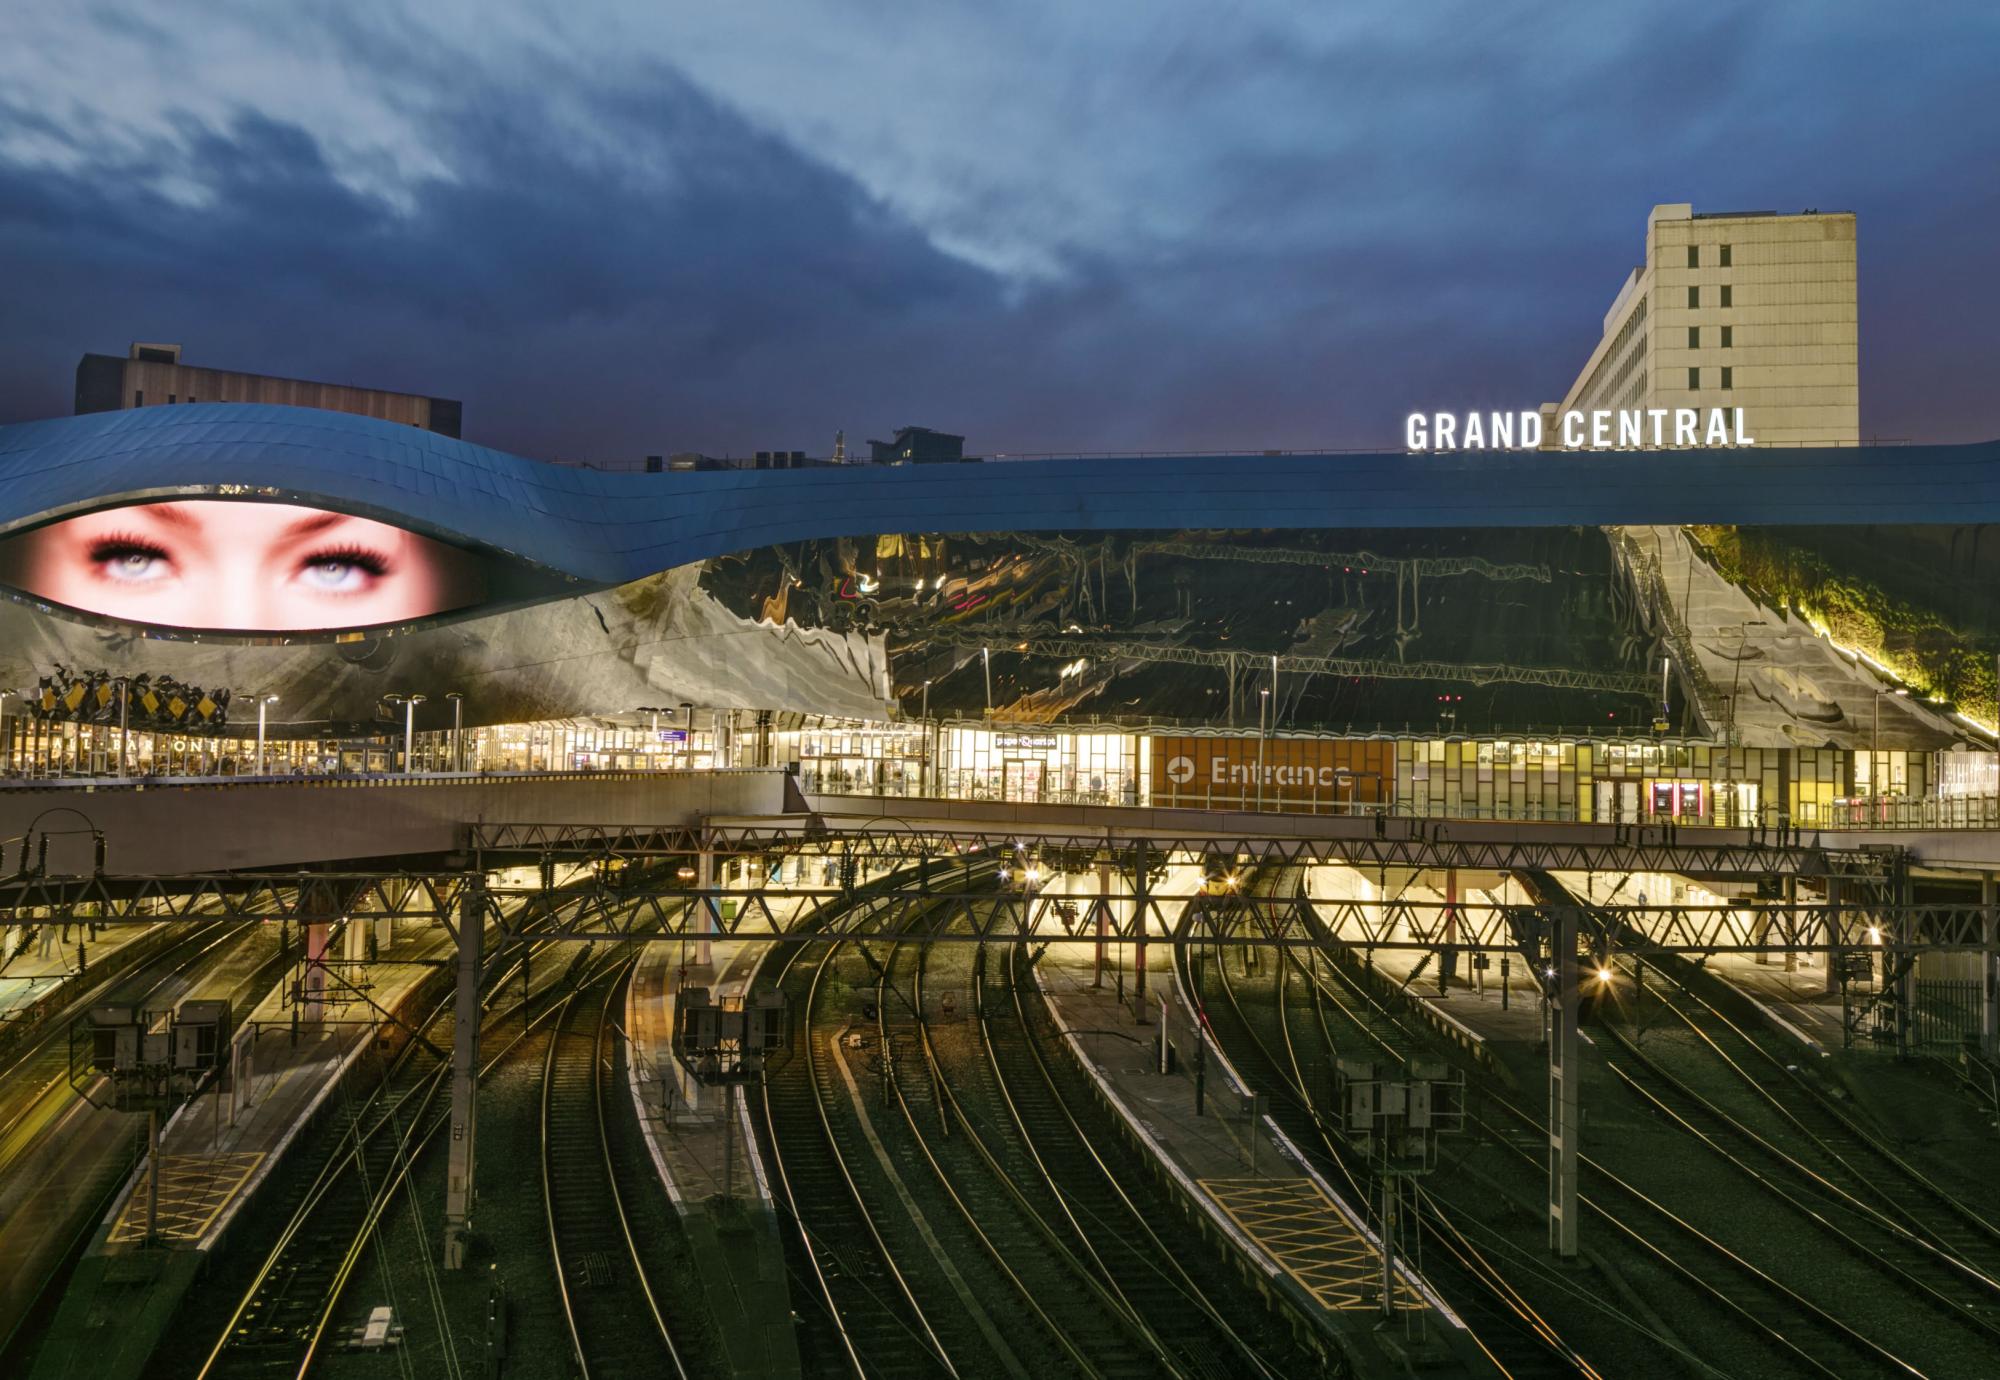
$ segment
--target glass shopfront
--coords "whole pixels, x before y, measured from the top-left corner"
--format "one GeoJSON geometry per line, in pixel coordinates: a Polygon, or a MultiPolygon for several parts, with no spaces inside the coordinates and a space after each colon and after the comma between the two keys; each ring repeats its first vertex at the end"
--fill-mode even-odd
{"type": "Polygon", "coordinates": [[[949,726],[942,731],[941,778],[945,794],[958,798],[1100,804],[1134,804],[1138,795],[1136,740],[1125,734],[1058,732],[1052,729],[949,726]]]}

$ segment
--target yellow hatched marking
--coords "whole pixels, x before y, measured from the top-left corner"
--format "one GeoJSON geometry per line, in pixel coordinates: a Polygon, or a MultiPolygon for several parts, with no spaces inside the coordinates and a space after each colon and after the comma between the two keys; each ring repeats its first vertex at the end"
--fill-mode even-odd
{"type": "MultiPolygon", "coordinates": [[[[158,1223],[160,1236],[167,1239],[198,1240],[264,1159],[264,1152],[230,1152],[211,1155],[165,1155],[161,1161],[158,1223]]],[[[144,1240],[150,1191],[144,1170],[108,1238],[112,1244],[144,1240]]]]}
{"type": "MultiPolygon", "coordinates": [[[[1338,1210],[1314,1181],[1304,1178],[1275,1179],[1201,1179],[1200,1184],[1237,1226],[1267,1251],[1279,1265],[1329,1311],[1370,1311],[1380,1306],[1381,1255],[1338,1210]]],[[[1395,1287],[1395,1305],[1400,1308],[1422,1308],[1428,1305],[1399,1271],[1395,1287]]]]}

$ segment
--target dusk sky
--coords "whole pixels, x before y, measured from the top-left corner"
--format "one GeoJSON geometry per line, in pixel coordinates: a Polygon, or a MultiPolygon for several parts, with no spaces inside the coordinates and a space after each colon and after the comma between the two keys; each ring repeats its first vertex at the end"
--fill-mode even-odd
{"type": "Polygon", "coordinates": [[[1697,210],[1853,210],[1859,215],[1862,433],[1937,442],[1999,437],[2000,7],[1990,3],[1500,4],[1019,3],[499,4],[457,0],[299,5],[280,23],[269,4],[8,4],[0,73],[0,421],[67,414],[77,356],[143,339],[183,342],[189,362],[461,397],[469,438],[531,455],[630,464],[647,452],[831,448],[913,422],[965,433],[976,451],[1396,446],[1407,409],[1525,408],[1560,396],[1591,348],[1656,202],[1692,201],[1697,210]]]}

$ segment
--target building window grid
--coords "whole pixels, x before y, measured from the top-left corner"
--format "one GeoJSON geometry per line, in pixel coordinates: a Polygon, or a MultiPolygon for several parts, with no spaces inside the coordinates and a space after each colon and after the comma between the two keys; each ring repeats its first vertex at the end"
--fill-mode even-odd
{"type": "Polygon", "coordinates": [[[1731,285],[1725,284],[1720,286],[1720,307],[1729,308],[1733,306],[1733,293],[1731,285]]]}
{"type": "Polygon", "coordinates": [[[1733,367],[1723,366],[1720,371],[1720,388],[1727,390],[1733,388],[1733,367]]]}
{"type": "Polygon", "coordinates": [[[1700,387],[1700,368],[1691,366],[1688,370],[1688,381],[1687,386],[1689,391],[1698,391],[1700,387]]]}
{"type": "Polygon", "coordinates": [[[1698,309],[1700,305],[1700,285],[1690,285],[1687,290],[1687,305],[1689,309],[1698,309]]]}
{"type": "Polygon", "coordinates": [[[1689,326],[1688,331],[1688,349],[1695,350],[1700,349],[1700,326],[1689,326]]]}
{"type": "Polygon", "coordinates": [[[1648,299],[1642,296],[1616,337],[1612,346],[1584,389],[1578,395],[1584,407],[1594,406],[1598,399],[1615,393],[1643,357],[1645,350],[1644,327],[1648,312],[1648,299]],[[1627,344],[1634,344],[1630,353],[1626,353],[1627,344]]]}

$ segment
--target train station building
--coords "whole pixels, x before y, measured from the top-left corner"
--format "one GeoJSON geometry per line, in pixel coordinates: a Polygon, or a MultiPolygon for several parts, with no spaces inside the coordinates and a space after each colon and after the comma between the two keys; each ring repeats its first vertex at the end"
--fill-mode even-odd
{"type": "Polygon", "coordinates": [[[2000,1076],[2000,445],[1878,445],[1859,435],[1853,216],[1698,213],[1663,205],[1574,385],[1545,408],[1413,418],[1402,452],[967,460],[959,436],[906,427],[880,463],[662,467],[641,474],[545,464],[460,440],[449,400],[382,394],[293,407],[139,352],[80,372],[79,416],[0,428],[0,924],[0,1098],[0,1351],[30,1375],[485,1374],[1642,1374],[1673,1346],[1707,1373],[1981,1373],[2000,1276],[1980,1178],[2000,1076]],[[1845,1313],[1847,1287],[1927,1320],[1887,1332],[1845,1313]],[[1652,1300],[1642,1325],[1578,1297],[1652,1300]]]}

